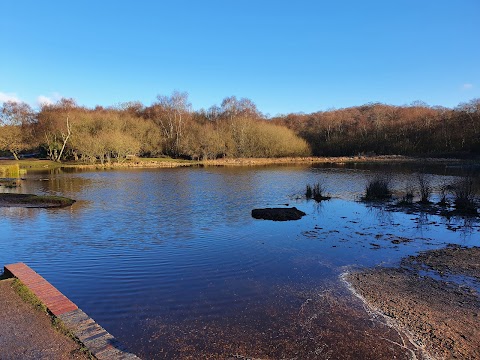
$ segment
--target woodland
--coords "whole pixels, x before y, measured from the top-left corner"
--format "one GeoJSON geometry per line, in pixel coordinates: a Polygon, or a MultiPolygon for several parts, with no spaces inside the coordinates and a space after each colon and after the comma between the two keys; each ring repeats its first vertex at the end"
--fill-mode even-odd
{"type": "Polygon", "coordinates": [[[401,106],[373,103],[341,109],[332,109],[309,114],[297,113],[277,116],[270,118],[261,113],[253,101],[245,98],[238,99],[234,96],[225,98],[219,106],[215,105],[207,109],[193,110],[186,93],[175,91],[170,96],[159,95],[151,105],[147,106],[139,102],[130,102],[108,107],[98,106],[91,108],[78,105],[74,100],[64,98],[53,104],[44,104],[37,110],[25,103],[5,102],[0,109],[0,152],[5,156],[12,156],[16,159],[27,156],[35,156],[57,161],[79,161],[89,163],[123,162],[131,156],[146,157],[168,157],[197,160],[224,158],[330,156],[375,155],[441,156],[445,157],[477,157],[480,153],[480,99],[473,99],[454,108],[432,107],[422,102],[401,106]]]}

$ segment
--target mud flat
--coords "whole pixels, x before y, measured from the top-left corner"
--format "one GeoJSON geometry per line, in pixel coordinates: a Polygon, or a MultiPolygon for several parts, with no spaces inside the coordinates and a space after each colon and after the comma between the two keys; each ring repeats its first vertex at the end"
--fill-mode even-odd
{"type": "Polygon", "coordinates": [[[76,201],[71,199],[63,197],[57,196],[44,195],[22,194],[4,193],[0,193],[0,207],[13,207],[36,208],[54,208],[71,206],[76,201]]]}
{"type": "Polygon", "coordinates": [[[480,247],[467,248],[455,245],[451,245],[443,249],[424,252],[404,259],[399,268],[378,268],[347,274],[343,277],[352,287],[353,291],[365,302],[370,311],[382,314],[388,322],[405,333],[410,340],[423,354],[423,358],[442,359],[480,359],[480,299],[478,291],[480,284],[480,247]]]}

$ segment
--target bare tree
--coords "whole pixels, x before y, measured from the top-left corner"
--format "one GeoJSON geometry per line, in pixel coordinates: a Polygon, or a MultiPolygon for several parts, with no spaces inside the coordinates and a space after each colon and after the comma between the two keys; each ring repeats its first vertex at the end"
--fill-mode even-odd
{"type": "Polygon", "coordinates": [[[27,103],[10,102],[4,102],[1,108],[0,115],[0,149],[10,151],[16,160],[18,159],[19,152],[26,150],[35,146],[34,145],[33,129],[36,119],[36,114],[27,103]]]}
{"type": "Polygon", "coordinates": [[[175,91],[169,96],[158,95],[157,100],[152,106],[155,110],[154,120],[161,128],[165,139],[168,143],[167,146],[172,154],[176,156],[180,155],[181,142],[185,131],[186,125],[191,115],[191,105],[188,101],[188,93],[175,91]]]}
{"type": "Polygon", "coordinates": [[[39,115],[39,126],[40,130],[43,134],[43,139],[49,158],[54,161],[59,162],[64,154],[68,143],[71,139],[72,133],[72,114],[80,110],[73,99],[67,99],[63,98],[56,103],[57,104],[49,105],[50,104],[43,105],[39,115]]]}

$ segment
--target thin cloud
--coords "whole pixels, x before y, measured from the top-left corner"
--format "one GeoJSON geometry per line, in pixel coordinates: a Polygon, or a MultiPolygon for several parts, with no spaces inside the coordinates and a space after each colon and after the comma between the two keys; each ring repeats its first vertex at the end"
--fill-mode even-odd
{"type": "Polygon", "coordinates": [[[462,85],[462,89],[464,90],[468,90],[473,88],[474,86],[474,85],[470,83],[466,83],[462,85]]]}
{"type": "Polygon", "coordinates": [[[37,103],[39,106],[46,105],[51,105],[61,99],[61,95],[58,93],[55,92],[50,96],[41,95],[37,97],[37,103]]]}
{"type": "Polygon", "coordinates": [[[41,106],[44,105],[50,105],[54,103],[54,101],[50,98],[46,96],[42,95],[41,95],[37,97],[37,104],[41,106]]]}
{"type": "Polygon", "coordinates": [[[9,102],[7,101],[16,102],[21,102],[21,101],[18,96],[14,93],[8,93],[0,92],[0,103],[9,102]]]}

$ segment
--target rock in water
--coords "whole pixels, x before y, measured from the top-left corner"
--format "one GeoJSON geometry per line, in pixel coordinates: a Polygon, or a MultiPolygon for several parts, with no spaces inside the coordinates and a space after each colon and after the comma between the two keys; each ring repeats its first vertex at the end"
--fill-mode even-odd
{"type": "Polygon", "coordinates": [[[256,219],[260,219],[278,221],[300,220],[306,214],[302,211],[297,209],[295,206],[291,208],[275,208],[253,209],[252,212],[252,217],[256,219]]]}

